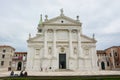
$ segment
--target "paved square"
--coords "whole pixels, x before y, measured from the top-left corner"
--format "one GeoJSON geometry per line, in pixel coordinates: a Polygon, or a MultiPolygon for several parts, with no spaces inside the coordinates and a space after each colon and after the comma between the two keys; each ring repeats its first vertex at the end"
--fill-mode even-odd
{"type": "MultiPolygon", "coordinates": [[[[29,71],[28,74],[28,76],[82,76],[87,75],[85,76],[90,75],[88,76],[97,75],[120,75],[120,71],[67,71],[53,72],[34,72],[36,71],[32,72],[34,71],[29,71]]],[[[2,72],[1,70],[0,75],[0,77],[5,77],[10,75],[10,71],[4,71],[2,72]]],[[[19,76],[20,72],[21,71],[14,71],[14,74],[18,74],[19,76]]]]}

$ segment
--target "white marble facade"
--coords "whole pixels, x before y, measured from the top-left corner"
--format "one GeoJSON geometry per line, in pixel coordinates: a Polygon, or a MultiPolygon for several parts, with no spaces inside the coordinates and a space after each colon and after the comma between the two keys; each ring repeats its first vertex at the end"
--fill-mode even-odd
{"type": "Polygon", "coordinates": [[[53,70],[53,71],[61,69],[78,70],[82,71],[87,70],[97,70],[97,64],[96,45],[96,41],[94,38],[90,38],[82,34],[82,24],[79,20],[79,16],[77,16],[76,20],[72,19],[68,17],[63,14],[63,10],[61,10],[61,14],[57,17],[50,19],[49,20],[47,15],[45,16],[45,20],[43,23],[42,19],[42,15],[38,26],[38,31],[35,37],[31,37],[31,35],[29,35],[29,39],[27,41],[28,45],[27,63],[26,70],[31,71],[37,71],[53,70]]]}

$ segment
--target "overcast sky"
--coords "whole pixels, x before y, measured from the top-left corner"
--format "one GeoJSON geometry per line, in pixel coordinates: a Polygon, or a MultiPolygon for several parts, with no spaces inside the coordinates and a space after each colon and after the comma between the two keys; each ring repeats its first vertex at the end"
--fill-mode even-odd
{"type": "Polygon", "coordinates": [[[84,34],[90,37],[92,37],[92,34],[95,33],[95,37],[98,42],[97,43],[97,49],[105,49],[112,46],[120,46],[120,0],[0,0],[0,45],[8,45],[13,46],[16,50],[17,51],[27,51],[27,44],[26,40],[28,39],[28,34],[31,33],[33,37],[34,36],[35,36],[37,32],[37,26],[39,21],[40,15],[41,13],[43,16],[47,14],[49,19],[60,15],[60,10],[62,7],[64,11],[64,15],[65,15],[74,19],[76,19],[76,16],[79,15],[80,19],[80,20],[83,24],[82,26],[84,34]]]}

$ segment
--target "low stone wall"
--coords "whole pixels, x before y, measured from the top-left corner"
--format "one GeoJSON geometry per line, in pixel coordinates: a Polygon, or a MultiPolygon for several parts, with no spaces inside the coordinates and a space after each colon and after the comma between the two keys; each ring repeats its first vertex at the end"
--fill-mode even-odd
{"type": "Polygon", "coordinates": [[[8,71],[8,68],[0,68],[0,72],[7,71],[8,71]]]}

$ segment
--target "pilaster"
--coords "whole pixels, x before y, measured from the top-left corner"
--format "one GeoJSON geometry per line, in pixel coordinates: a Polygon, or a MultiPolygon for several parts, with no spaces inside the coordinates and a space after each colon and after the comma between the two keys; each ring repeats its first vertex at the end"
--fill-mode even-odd
{"type": "Polygon", "coordinates": [[[80,67],[80,62],[81,64],[83,60],[81,60],[82,56],[82,52],[81,49],[82,51],[81,46],[81,40],[80,31],[79,29],[77,34],[78,38],[78,52],[77,56],[78,54],[77,63],[78,63],[77,66],[78,70],[80,67]]]}
{"type": "Polygon", "coordinates": [[[45,29],[44,32],[44,58],[48,57],[47,56],[47,52],[48,54],[47,50],[48,52],[47,45],[47,29],[45,29]]]}
{"type": "Polygon", "coordinates": [[[69,56],[70,58],[73,57],[73,51],[72,38],[72,34],[71,36],[72,29],[69,29],[69,47],[70,55],[69,56]]]}
{"type": "Polygon", "coordinates": [[[78,57],[80,58],[82,55],[81,42],[80,30],[78,30],[78,35],[77,33],[78,37],[78,57]]]}
{"type": "Polygon", "coordinates": [[[53,57],[55,58],[57,53],[55,52],[57,52],[56,49],[56,29],[54,29],[53,32],[53,39],[54,37],[53,42],[53,57]]]}

